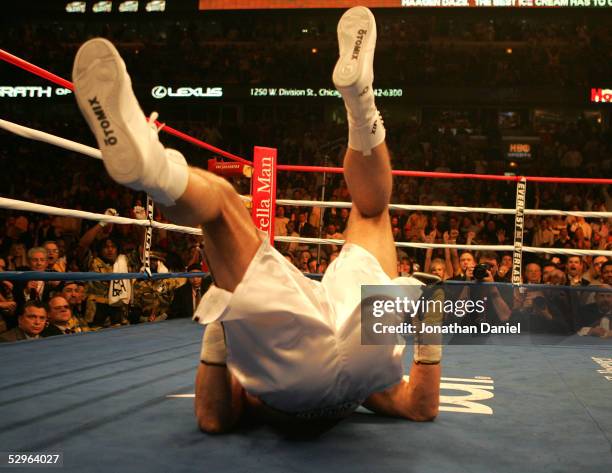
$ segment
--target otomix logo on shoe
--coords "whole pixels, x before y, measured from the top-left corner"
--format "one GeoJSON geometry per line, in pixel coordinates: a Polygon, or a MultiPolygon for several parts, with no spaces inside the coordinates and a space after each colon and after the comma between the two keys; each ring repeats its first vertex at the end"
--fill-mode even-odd
{"type": "Polygon", "coordinates": [[[353,53],[351,59],[357,60],[358,59],[361,48],[362,43],[364,38],[368,31],[364,29],[360,29],[357,34],[357,38],[354,45],[353,53]]]}
{"type": "Polygon", "coordinates": [[[370,87],[368,86],[366,86],[359,95],[359,97],[362,97],[363,96],[369,91],[370,87]]]}
{"type": "Polygon", "coordinates": [[[93,99],[87,99],[94,113],[105,136],[104,141],[105,145],[113,146],[117,144],[117,139],[115,135],[114,137],[115,132],[111,128],[110,122],[107,118],[105,113],[96,96],[93,99]]]}

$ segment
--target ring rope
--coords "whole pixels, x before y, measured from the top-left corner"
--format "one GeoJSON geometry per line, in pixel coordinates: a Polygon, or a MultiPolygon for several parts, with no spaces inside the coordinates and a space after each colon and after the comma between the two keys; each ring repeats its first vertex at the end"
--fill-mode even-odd
{"type": "Polygon", "coordinates": [[[108,273],[86,272],[50,272],[28,271],[5,271],[1,273],[1,280],[18,281],[27,281],[31,280],[40,281],[107,281],[127,279],[148,280],[152,280],[200,277],[206,277],[211,273],[199,272],[159,273],[149,274],[145,272],[129,273],[108,273]]]}
{"type": "MultiPolygon", "coordinates": [[[[146,227],[150,226],[154,228],[167,230],[196,235],[202,235],[202,230],[197,228],[157,222],[158,221],[139,220],[129,218],[76,210],[67,209],[0,197],[0,208],[33,212],[59,216],[75,217],[102,222],[121,224],[132,224],[146,227]]],[[[294,237],[287,237],[277,236],[274,240],[285,242],[294,242],[334,244],[342,244],[344,240],[320,239],[298,239],[294,237]]],[[[611,214],[610,212],[583,212],[589,216],[595,215],[599,217],[611,214]]],[[[448,245],[439,244],[439,246],[414,246],[418,248],[444,248],[448,245]]],[[[434,210],[438,207],[418,206],[424,210],[434,210]]],[[[277,203],[283,205],[287,202],[302,202],[298,201],[277,200],[277,203]]],[[[569,215],[583,214],[581,212],[559,212],[569,215]]],[[[496,247],[498,251],[509,251],[513,247],[504,248],[496,247]]],[[[552,253],[568,254],[559,249],[555,249],[552,253]]],[[[322,204],[317,201],[303,201],[309,204],[322,204]]],[[[252,200],[247,196],[240,196],[242,200],[247,201],[252,200]]],[[[438,245],[432,244],[419,243],[419,245],[438,245]]],[[[475,245],[466,245],[466,247],[475,248],[475,245]]],[[[479,249],[490,249],[495,247],[484,247],[479,249]]],[[[607,254],[606,252],[598,252],[595,254],[607,254]]],[[[333,202],[329,204],[347,204],[333,202]]],[[[526,210],[526,213],[537,212],[526,210]]],[[[447,246],[460,248],[460,246],[447,246]]],[[[596,253],[583,253],[587,255],[596,253]]],[[[543,247],[541,252],[546,252],[543,247]]],[[[410,246],[417,244],[412,242],[410,246]]],[[[608,254],[612,256],[612,250],[608,254]]],[[[580,250],[584,251],[594,251],[592,250],[580,250]]]]}
{"type": "Polygon", "coordinates": [[[96,213],[62,208],[38,204],[0,197],[0,208],[25,211],[59,216],[74,217],[90,220],[126,225],[127,224],[132,224],[144,227],[150,227],[167,230],[196,235],[201,235],[203,234],[201,229],[157,222],[158,221],[141,220],[124,217],[101,214],[96,213]]]}
{"type": "MultiPolygon", "coordinates": [[[[0,127],[19,136],[37,141],[43,142],[98,159],[103,159],[100,150],[61,137],[13,123],[5,120],[0,119],[0,127]]],[[[249,202],[252,200],[250,196],[244,196],[240,195],[241,199],[249,202]]]]}
{"type": "MultiPolygon", "coordinates": [[[[24,60],[0,48],[0,59],[24,70],[70,90],[74,89],[72,83],[46,70],[24,60]]],[[[518,182],[523,176],[512,176],[463,173],[451,173],[416,171],[408,171],[394,170],[392,175],[399,175],[413,177],[447,178],[454,179],[462,178],[473,179],[507,181],[518,182]]],[[[250,161],[215,147],[209,144],[185,134],[166,125],[163,130],[193,144],[233,160],[246,164],[253,165],[250,161]]],[[[598,178],[573,178],[553,177],[525,176],[525,179],[532,182],[541,182],[585,184],[612,184],[612,179],[598,178]]],[[[283,171],[320,172],[325,173],[343,173],[343,168],[334,167],[279,165],[277,169],[283,171]]],[[[163,125],[155,121],[158,126],[163,125]]]]}
{"type": "MultiPolygon", "coordinates": [[[[76,216],[87,219],[114,223],[129,224],[179,231],[185,233],[202,234],[200,229],[160,223],[152,220],[138,220],[79,211],[75,211],[3,198],[0,198],[0,207],[18,209],[55,215],[76,216]]],[[[456,173],[449,173],[394,170],[393,175],[413,177],[446,178],[456,179],[461,178],[518,182],[522,181],[585,184],[612,184],[612,179],[508,176],[456,173]]],[[[46,142],[99,159],[101,153],[93,148],[42,132],[17,125],[2,121],[5,129],[24,137],[46,142]]],[[[73,91],[73,84],[64,79],[5,51],[0,48],[0,59],[73,91]]],[[[501,209],[436,206],[406,206],[391,203],[391,209],[472,212],[506,214],[516,214],[515,209],[501,209]]],[[[184,140],[228,158],[246,164],[253,163],[155,121],[159,128],[184,140]]],[[[514,247],[502,245],[458,245],[397,242],[397,247],[434,248],[449,248],[492,249],[498,251],[503,251],[514,247]]],[[[612,251],[593,250],[523,247],[521,251],[557,254],[593,254],[612,256],[612,251]]],[[[586,217],[610,217],[612,212],[582,212],[547,210],[526,210],[525,214],[538,215],[570,215],[586,217]]],[[[343,168],[308,166],[278,165],[278,171],[290,171],[336,173],[343,173],[343,168]]],[[[297,241],[311,243],[326,243],[321,239],[310,239],[286,237],[276,237],[274,241],[297,241]]],[[[320,201],[308,204],[301,201],[292,205],[322,206],[320,201]]],[[[146,278],[151,276],[146,273],[134,273],[136,278],[146,278]]],[[[334,244],[342,244],[343,240],[328,240],[334,244]]],[[[276,201],[282,205],[284,201],[276,201]]],[[[117,278],[116,274],[110,276],[117,278]]]]}
{"type": "MultiPolygon", "coordinates": [[[[389,208],[393,210],[441,211],[446,212],[503,214],[512,215],[516,213],[516,209],[508,209],[484,207],[467,207],[414,205],[394,204],[389,204],[389,208]]],[[[594,218],[608,218],[612,217],[612,212],[565,211],[559,210],[526,209],[524,214],[531,215],[557,215],[574,216],[594,218]]],[[[352,208],[352,202],[338,202],[277,199],[275,204],[300,207],[344,208],[352,208]]]]}
{"type": "MultiPolygon", "coordinates": [[[[17,135],[34,140],[48,143],[68,150],[77,152],[98,159],[102,159],[101,152],[97,149],[57,136],[0,119],[0,127],[17,135]]],[[[401,204],[389,204],[390,210],[410,210],[423,211],[469,213],[475,212],[480,213],[514,215],[517,209],[507,209],[483,207],[468,207],[411,205],[401,204]]],[[[545,216],[552,215],[575,216],[589,218],[612,218],[612,212],[567,211],[546,209],[525,209],[525,214],[545,216]]],[[[339,202],[283,199],[277,199],[277,205],[283,205],[305,207],[341,208],[351,208],[352,202],[339,202]]],[[[249,198],[243,196],[243,200],[250,200],[249,198]]]]}
{"type": "MultiPolygon", "coordinates": [[[[606,178],[576,178],[554,177],[530,176],[513,176],[486,174],[460,173],[453,173],[422,171],[393,170],[392,174],[397,176],[414,177],[440,178],[447,179],[470,179],[519,182],[523,177],[528,181],[533,182],[562,183],[571,184],[612,184],[612,179],[606,178]]],[[[278,165],[276,170],[281,171],[330,173],[342,174],[345,171],[340,167],[311,166],[293,165],[278,165]]]]}
{"type": "Polygon", "coordinates": [[[14,123],[6,120],[0,119],[0,128],[22,137],[46,143],[98,159],[102,159],[101,150],[88,146],[38,130],[20,125],[14,123]]]}
{"type": "MultiPolygon", "coordinates": [[[[401,247],[425,249],[463,249],[491,251],[505,251],[510,252],[514,250],[514,245],[478,245],[456,244],[423,243],[419,242],[395,242],[395,247],[401,247]]],[[[526,252],[537,253],[542,253],[560,255],[591,255],[595,256],[600,255],[612,257],[612,250],[594,250],[576,249],[529,247],[525,246],[521,249],[526,252]]],[[[290,243],[296,242],[299,243],[341,245],[345,243],[345,240],[337,239],[328,239],[297,237],[275,236],[273,240],[281,242],[290,243]]]]}
{"type": "MultiPolygon", "coordinates": [[[[0,59],[56,84],[73,91],[74,87],[72,83],[50,72],[9,53],[0,48],[0,59]]],[[[252,162],[195,138],[164,124],[155,121],[156,125],[165,132],[173,135],[183,140],[232,160],[240,162],[244,164],[252,165],[252,162]]]]}

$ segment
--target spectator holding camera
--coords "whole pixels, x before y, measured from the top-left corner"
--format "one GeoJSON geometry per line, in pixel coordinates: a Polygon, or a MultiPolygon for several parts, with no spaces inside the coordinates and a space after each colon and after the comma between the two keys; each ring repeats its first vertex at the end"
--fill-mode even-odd
{"type": "Polygon", "coordinates": [[[551,297],[547,297],[548,292],[537,290],[528,290],[521,294],[519,290],[515,290],[514,304],[511,319],[511,323],[520,323],[528,332],[547,334],[570,334],[571,331],[565,319],[565,314],[561,306],[555,303],[551,297]]]}
{"type": "Polygon", "coordinates": [[[612,338],[612,285],[606,284],[596,286],[600,288],[608,290],[596,292],[594,296],[595,302],[591,304],[587,304],[579,313],[579,318],[577,321],[577,333],[581,336],[590,336],[604,338],[612,338]]]}

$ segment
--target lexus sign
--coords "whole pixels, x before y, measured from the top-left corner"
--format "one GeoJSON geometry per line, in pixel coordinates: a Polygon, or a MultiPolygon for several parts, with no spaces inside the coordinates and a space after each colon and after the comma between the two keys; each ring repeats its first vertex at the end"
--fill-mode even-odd
{"type": "Polygon", "coordinates": [[[180,87],[176,88],[157,85],[152,88],[151,93],[154,99],[175,98],[219,98],[223,96],[223,87],[180,87]]]}

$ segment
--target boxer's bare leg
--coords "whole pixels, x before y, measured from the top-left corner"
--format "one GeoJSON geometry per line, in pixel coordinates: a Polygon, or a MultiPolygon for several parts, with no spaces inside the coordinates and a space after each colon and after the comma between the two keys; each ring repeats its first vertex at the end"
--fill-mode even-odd
{"type": "MultiPolygon", "coordinates": [[[[334,82],[345,102],[349,126],[349,138],[348,149],[344,159],[344,174],[353,203],[346,235],[346,242],[357,244],[370,252],[376,258],[387,275],[392,278],[397,277],[397,254],[392,234],[388,207],[392,190],[392,179],[390,157],[385,141],[386,132],[375,104],[372,84],[373,78],[373,59],[376,40],[376,25],[371,12],[363,7],[355,7],[345,13],[338,26],[338,37],[340,48],[340,57],[334,71],[334,82]]],[[[376,412],[420,421],[433,419],[438,413],[441,368],[439,364],[420,364],[414,363],[411,370],[410,382],[402,381],[397,385],[382,392],[372,394],[366,401],[365,406],[376,412]]]]}
{"type": "MultiPolygon", "coordinates": [[[[99,144],[106,170],[115,181],[135,190],[144,190],[164,209],[167,216],[180,224],[203,226],[205,235],[205,251],[216,285],[232,292],[242,279],[261,242],[260,238],[241,200],[228,182],[206,171],[188,167],[185,159],[179,152],[164,148],[159,141],[154,124],[147,121],[134,95],[125,65],[115,47],[106,39],[94,38],[80,48],[74,61],[73,77],[77,102],[99,144]]],[[[196,379],[196,414],[200,427],[210,432],[222,432],[232,427],[243,412],[243,390],[223,365],[225,360],[215,365],[200,365],[196,379]]],[[[223,330],[218,326],[219,338],[223,342],[223,330]]]]}

